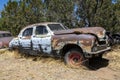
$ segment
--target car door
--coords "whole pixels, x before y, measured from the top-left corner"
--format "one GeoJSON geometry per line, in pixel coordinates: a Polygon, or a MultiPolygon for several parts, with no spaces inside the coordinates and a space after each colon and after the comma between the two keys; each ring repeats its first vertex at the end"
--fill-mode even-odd
{"type": "Polygon", "coordinates": [[[32,39],[33,47],[34,50],[39,50],[41,52],[50,54],[51,50],[51,35],[48,30],[46,26],[40,25],[41,26],[36,26],[35,35],[32,39]]]}
{"type": "Polygon", "coordinates": [[[22,33],[22,35],[19,40],[20,42],[21,47],[22,45],[22,48],[27,49],[31,49],[31,39],[33,32],[33,28],[26,28],[22,33]]]}

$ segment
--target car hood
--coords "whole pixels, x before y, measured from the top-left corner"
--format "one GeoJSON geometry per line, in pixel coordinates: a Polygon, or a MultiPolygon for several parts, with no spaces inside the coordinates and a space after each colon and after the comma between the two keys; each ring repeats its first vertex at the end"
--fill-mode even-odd
{"type": "Polygon", "coordinates": [[[101,27],[88,27],[86,28],[78,28],[65,30],[58,31],[54,31],[54,34],[57,35],[71,34],[92,34],[98,36],[100,38],[106,37],[105,36],[105,29],[101,27]]]}

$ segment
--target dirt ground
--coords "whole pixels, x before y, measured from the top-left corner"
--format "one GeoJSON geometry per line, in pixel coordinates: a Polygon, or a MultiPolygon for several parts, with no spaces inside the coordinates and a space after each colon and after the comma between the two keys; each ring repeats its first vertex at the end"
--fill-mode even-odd
{"type": "Polygon", "coordinates": [[[90,62],[90,67],[91,65],[92,70],[88,69],[84,67],[78,68],[80,69],[76,69],[68,68],[64,63],[64,62],[59,59],[48,58],[42,57],[36,57],[38,58],[32,57],[22,57],[15,51],[11,52],[7,50],[0,50],[0,80],[120,80],[120,46],[116,46],[118,47],[114,47],[114,49],[109,52],[106,53],[101,61],[97,61],[95,60],[90,62]]]}

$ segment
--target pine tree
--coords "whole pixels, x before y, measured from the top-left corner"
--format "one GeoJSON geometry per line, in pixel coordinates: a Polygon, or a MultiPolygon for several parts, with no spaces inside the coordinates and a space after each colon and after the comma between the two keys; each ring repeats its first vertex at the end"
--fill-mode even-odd
{"type": "Polygon", "coordinates": [[[15,35],[18,34],[20,30],[26,26],[26,25],[40,22],[44,21],[43,18],[43,14],[42,9],[43,11],[42,5],[42,1],[40,0],[21,0],[19,1],[9,0],[7,4],[6,6],[5,4],[5,9],[3,10],[1,14],[2,21],[1,25],[2,23],[2,29],[4,30],[8,30],[12,32],[14,36],[15,35]]]}
{"type": "Polygon", "coordinates": [[[103,27],[108,30],[113,32],[120,31],[120,0],[114,0],[114,4],[112,0],[17,0],[9,0],[7,4],[4,6],[4,10],[2,10],[0,20],[0,30],[8,30],[10,31],[15,35],[19,33],[19,31],[27,25],[35,23],[46,22],[60,22],[69,27],[69,28],[74,27],[82,27],[89,26],[87,27],[95,26],[99,26],[103,27]]]}
{"type": "Polygon", "coordinates": [[[73,19],[73,15],[74,5],[73,0],[44,0],[45,8],[46,12],[45,16],[46,16],[47,21],[51,21],[54,22],[52,21],[56,22],[60,22],[64,24],[69,27],[73,26],[72,25],[73,19]]]}

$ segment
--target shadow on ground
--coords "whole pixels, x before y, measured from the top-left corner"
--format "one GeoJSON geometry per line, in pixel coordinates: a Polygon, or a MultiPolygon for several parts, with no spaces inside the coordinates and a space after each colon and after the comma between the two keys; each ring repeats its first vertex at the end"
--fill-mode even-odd
{"type": "Polygon", "coordinates": [[[90,59],[87,65],[87,68],[91,70],[97,70],[104,67],[107,67],[109,63],[109,60],[104,58],[100,59],[90,59]]]}

